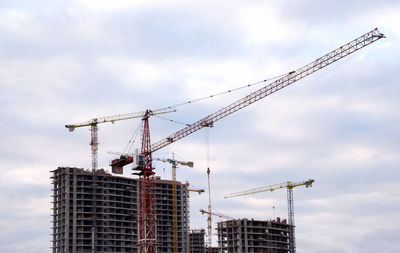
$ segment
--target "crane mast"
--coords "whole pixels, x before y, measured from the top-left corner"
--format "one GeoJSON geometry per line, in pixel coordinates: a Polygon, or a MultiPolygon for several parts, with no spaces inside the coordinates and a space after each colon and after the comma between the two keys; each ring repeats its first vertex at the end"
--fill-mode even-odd
{"type": "Polygon", "coordinates": [[[295,224],[294,219],[294,210],[293,191],[293,187],[288,187],[287,189],[287,193],[288,213],[288,224],[290,225],[289,242],[290,253],[295,253],[296,251],[295,232],[295,227],[294,229],[295,224]]]}
{"type": "MultiPolygon", "coordinates": [[[[380,39],[385,37],[377,28],[369,32],[334,50],[299,69],[290,72],[286,75],[238,100],[214,113],[209,115],[198,121],[153,144],[147,148],[147,152],[155,152],[205,127],[213,126],[214,122],[226,117],[231,114],[244,108],[270,95],[319,70],[371,44],[380,39]]],[[[150,235],[145,231],[141,231],[148,225],[140,226],[140,235],[147,236],[145,239],[141,239],[142,243],[140,248],[140,252],[152,253],[156,252],[152,242],[155,241],[155,235],[150,235]],[[148,249],[146,252],[144,248],[148,249]]],[[[111,163],[111,167],[121,167],[133,162],[132,157],[126,156],[122,156],[118,159],[114,159],[111,163]]],[[[155,217],[153,216],[143,221],[144,223],[155,224],[155,217]]],[[[146,190],[141,188],[141,193],[140,197],[149,197],[152,195],[145,193],[146,190]]],[[[142,202],[150,205],[154,205],[154,200],[147,199],[142,202]]],[[[149,187],[148,190],[153,193],[155,191],[149,187]]],[[[147,207],[154,210],[154,206],[147,207]]],[[[149,176],[153,176],[150,172],[149,176]]]]}
{"type": "Polygon", "coordinates": [[[228,194],[223,198],[228,198],[241,196],[253,194],[268,191],[273,191],[278,189],[287,188],[288,213],[288,224],[290,225],[289,242],[290,253],[295,253],[296,249],[295,236],[295,232],[294,225],[295,227],[294,216],[294,209],[293,192],[293,188],[304,185],[307,188],[311,187],[314,182],[313,178],[308,180],[299,182],[288,182],[277,184],[260,187],[254,188],[248,190],[230,194],[228,194]]]}
{"type": "Polygon", "coordinates": [[[143,164],[134,169],[140,171],[135,175],[139,175],[139,238],[138,242],[140,253],[147,253],[156,252],[156,227],[155,204],[155,196],[154,177],[155,173],[152,166],[152,154],[150,140],[149,117],[149,111],[145,111],[147,112],[142,120],[144,121],[143,128],[141,154],[143,158],[143,164]]]}
{"type": "Polygon", "coordinates": [[[208,208],[208,212],[205,212],[208,214],[207,221],[207,235],[208,253],[211,253],[212,251],[212,222],[211,199],[211,195],[210,176],[210,170],[211,169],[207,168],[208,190],[208,202],[209,200],[208,208]]]}

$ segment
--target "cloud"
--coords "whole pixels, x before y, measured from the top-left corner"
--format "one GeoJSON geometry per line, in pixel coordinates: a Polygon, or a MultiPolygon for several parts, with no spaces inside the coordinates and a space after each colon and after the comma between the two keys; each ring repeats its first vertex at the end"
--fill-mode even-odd
{"type": "MultiPolygon", "coordinates": [[[[359,252],[363,251],[363,247],[359,247],[365,236],[381,229],[391,229],[393,225],[392,221],[397,219],[398,214],[391,212],[392,205],[397,205],[396,194],[395,188],[397,184],[370,184],[353,192],[348,192],[343,194],[337,193],[333,196],[317,200],[307,201],[298,205],[297,222],[298,240],[302,240],[305,246],[309,247],[314,252],[337,252],[341,249],[353,249],[359,252]],[[307,223],[313,223],[315,226],[313,231],[306,231],[303,225],[307,223]],[[318,211],[315,210],[311,216],[311,208],[318,208],[318,211]],[[306,207],[304,214],[298,214],[306,207]],[[388,207],[382,203],[390,203],[388,207]],[[375,203],[371,206],[371,200],[375,203]]],[[[377,238],[374,243],[380,244],[380,239],[377,238]]],[[[319,187],[315,184],[314,187],[319,187]]]]}
{"type": "MultiPolygon", "coordinates": [[[[111,2],[104,0],[97,1],[91,0],[76,0],[77,3],[82,4],[82,5],[95,10],[104,10],[109,11],[118,10],[136,7],[137,6],[143,5],[143,1],[129,0],[118,0],[111,3],[111,2]]],[[[151,1],[146,3],[148,4],[152,2],[156,3],[159,1],[151,1]]]]}
{"type": "Polygon", "coordinates": [[[293,3],[287,2],[283,4],[286,16],[292,18],[299,19],[310,24],[316,22],[319,24],[329,25],[336,24],[343,24],[351,22],[359,16],[365,16],[362,14],[372,12],[377,9],[383,9],[389,6],[398,6],[398,1],[388,0],[382,1],[378,3],[372,0],[366,1],[355,0],[347,2],[345,9],[341,3],[333,1],[327,1],[323,3],[313,0],[307,0],[305,1],[293,3]]]}
{"type": "MultiPolygon", "coordinates": [[[[201,130],[157,152],[156,156],[167,157],[174,151],[180,159],[195,161],[195,168],[178,168],[178,179],[190,182],[192,187],[207,189],[206,167],[211,166],[212,201],[215,209],[230,216],[265,219],[276,215],[286,218],[286,190],[232,199],[223,199],[225,194],[259,186],[312,178],[317,180],[311,189],[296,188],[294,192],[298,250],[306,252],[364,252],[397,249],[399,244],[391,234],[399,230],[398,217],[399,153],[398,79],[399,31],[397,25],[399,5],[394,1],[375,2],[371,1],[329,2],[320,3],[315,1],[288,2],[204,1],[200,2],[174,1],[166,3],[158,1],[79,1],[3,1],[0,10],[0,95],[2,124],[0,124],[2,176],[0,180],[0,199],[9,205],[0,207],[1,241],[0,252],[43,252],[49,245],[50,209],[50,186],[49,171],[59,166],[90,167],[89,129],[77,129],[71,134],[63,126],[68,123],[84,121],[96,117],[163,107],[214,94],[296,69],[340,45],[377,26],[389,37],[247,108],[216,123],[214,128],[201,130]],[[209,146],[205,142],[208,130],[209,146]]],[[[111,157],[106,151],[121,151],[140,119],[100,125],[99,165],[106,168],[111,157]]],[[[216,98],[178,107],[178,112],[164,116],[185,123],[191,123],[246,95],[262,85],[216,98]]],[[[153,117],[151,121],[151,137],[154,143],[185,126],[153,117]]],[[[191,227],[206,227],[206,217],[199,215],[198,209],[208,207],[208,196],[193,194],[191,198],[191,227]]],[[[156,162],[158,175],[170,178],[170,167],[156,162]]]]}

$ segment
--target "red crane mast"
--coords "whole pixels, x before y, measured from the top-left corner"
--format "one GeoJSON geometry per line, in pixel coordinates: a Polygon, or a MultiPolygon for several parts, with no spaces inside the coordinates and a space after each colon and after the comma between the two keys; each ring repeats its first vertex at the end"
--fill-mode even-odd
{"type": "Polygon", "coordinates": [[[138,244],[140,249],[140,253],[156,252],[156,228],[155,205],[155,200],[154,173],[152,165],[152,156],[149,123],[148,121],[149,117],[149,111],[146,111],[146,113],[142,120],[144,121],[142,140],[141,154],[143,157],[143,165],[135,168],[135,170],[139,170],[139,173],[134,173],[139,175],[139,239],[138,244]]]}

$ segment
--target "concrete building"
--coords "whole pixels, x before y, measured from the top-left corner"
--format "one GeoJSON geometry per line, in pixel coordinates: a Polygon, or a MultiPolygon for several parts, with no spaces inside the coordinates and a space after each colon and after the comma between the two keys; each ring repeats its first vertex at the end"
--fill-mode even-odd
{"type": "Polygon", "coordinates": [[[190,253],[205,253],[205,230],[203,229],[194,229],[190,231],[189,236],[189,243],[190,253]]]}
{"type": "Polygon", "coordinates": [[[263,220],[244,219],[230,220],[219,222],[217,227],[218,235],[218,247],[220,253],[256,253],[260,252],[267,253],[289,253],[289,237],[290,225],[284,220],[277,218],[277,220],[261,221],[263,220]]]}
{"type": "MultiPolygon", "coordinates": [[[[94,244],[96,252],[137,252],[138,230],[138,180],[136,179],[111,175],[103,170],[98,170],[94,178],[92,172],[78,168],[60,167],[50,173],[53,185],[53,214],[52,253],[76,253],[91,252],[94,244]],[[93,234],[92,232],[92,224],[96,225],[93,234]]],[[[171,181],[163,180],[156,178],[155,185],[155,199],[157,223],[157,252],[172,252],[173,237],[172,228],[172,186],[171,181]]],[[[177,207],[178,229],[178,251],[186,253],[188,248],[188,236],[189,222],[188,217],[187,184],[177,183],[177,207]]]]}

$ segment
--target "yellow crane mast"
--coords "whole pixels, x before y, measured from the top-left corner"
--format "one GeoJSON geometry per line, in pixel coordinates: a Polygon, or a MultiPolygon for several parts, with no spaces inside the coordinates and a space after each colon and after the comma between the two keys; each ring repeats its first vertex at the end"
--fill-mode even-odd
{"type": "MultiPolygon", "coordinates": [[[[153,160],[170,163],[172,166],[172,195],[173,199],[172,203],[173,209],[172,215],[173,219],[173,253],[178,253],[178,249],[177,226],[177,206],[176,175],[176,169],[178,164],[180,165],[187,166],[192,168],[194,165],[194,163],[190,161],[188,162],[175,160],[174,155],[174,153],[172,153],[172,159],[153,158],[153,160]]],[[[193,191],[197,191],[200,195],[201,191],[202,190],[190,190],[193,191]]]]}
{"type": "Polygon", "coordinates": [[[254,188],[247,190],[239,192],[226,195],[224,198],[228,198],[246,195],[258,193],[268,191],[273,191],[278,189],[287,188],[288,213],[288,224],[290,225],[289,244],[291,253],[295,253],[296,249],[295,239],[294,232],[295,234],[294,225],[294,215],[293,192],[293,188],[304,185],[307,188],[311,187],[314,182],[313,178],[308,180],[297,182],[287,182],[265,186],[254,188]]]}

